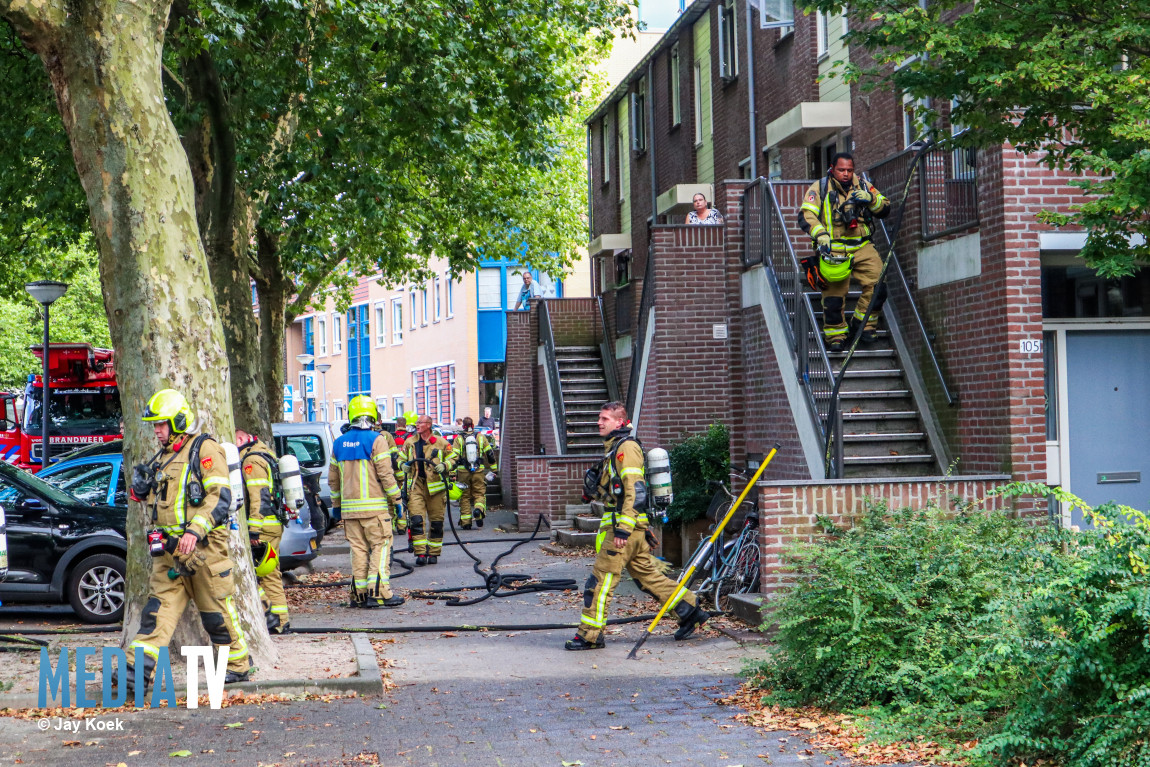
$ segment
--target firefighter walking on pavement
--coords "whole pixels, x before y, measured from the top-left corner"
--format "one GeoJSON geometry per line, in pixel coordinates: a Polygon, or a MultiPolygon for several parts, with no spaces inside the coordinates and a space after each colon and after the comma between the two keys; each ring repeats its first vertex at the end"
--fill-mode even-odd
{"type": "Polygon", "coordinates": [[[456,437],[451,450],[450,463],[455,468],[456,480],[462,487],[462,494],[459,500],[460,522],[462,529],[472,529],[473,520],[476,527],[482,528],[486,511],[486,473],[497,471],[497,461],[491,445],[483,433],[475,431],[473,420],[466,416],[463,420],[463,431],[456,437]]]}
{"type": "Polygon", "coordinates": [[[853,330],[868,344],[875,340],[881,303],[875,306],[864,328],[860,326],[870,306],[882,266],[881,258],[872,243],[874,218],[886,218],[890,211],[890,202],[864,176],[855,173],[853,156],[841,151],[835,155],[826,175],[807,189],[799,215],[799,226],[810,236],[815,253],[802,262],[808,283],[822,294],[823,332],[828,351],[841,351],[848,343],[848,334],[853,330]],[[862,290],[848,324],[844,316],[846,299],[852,277],[861,284],[862,290]]]}
{"type": "Polygon", "coordinates": [[[596,555],[591,576],[586,580],[580,625],[574,638],[565,643],[566,650],[589,650],[603,648],[610,600],[625,567],[643,591],[661,603],[667,603],[680,621],[675,640],[685,639],[711,616],[697,605],[696,595],[665,576],[651,552],[654,537],[648,529],[647,509],[649,490],[647,485],[643,449],[633,434],[624,405],[611,401],[601,408],[598,419],[599,432],[604,439],[604,456],[596,469],[592,469],[585,480],[585,496],[601,499],[606,507],[596,542],[596,555]]]}
{"type": "MultiPolygon", "coordinates": [[[[138,633],[128,647],[130,658],[141,649],[147,683],[151,684],[160,648],[167,646],[190,599],[196,605],[203,627],[214,646],[229,649],[225,683],[246,681],[250,670],[248,648],[234,599],[235,567],[228,550],[229,520],[232,497],[226,456],[221,446],[209,435],[196,432],[192,409],[183,395],[171,388],[158,391],[147,403],[142,419],[153,424],[160,451],[147,463],[134,466],[130,494],[132,500],[144,504],[150,526],[146,539],[153,558],[148,594],[138,633]]],[[[135,669],[129,664],[126,680],[129,691],[134,687],[135,669]]]]}
{"type": "Polygon", "coordinates": [[[280,543],[287,518],[283,507],[283,491],[279,479],[278,461],[270,448],[256,436],[237,428],[236,433],[236,445],[240,452],[242,474],[246,492],[247,523],[259,588],[258,593],[265,612],[265,618],[269,632],[281,634],[290,633],[289,612],[279,564],[280,543]]]}
{"type": "Polygon", "coordinates": [[[394,595],[390,583],[390,560],[393,541],[393,531],[388,499],[395,501],[401,495],[392,468],[394,443],[387,436],[373,430],[379,419],[376,405],[370,397],[360,395],[349,401],[350,428],[334,442],[328,479],[333,505],[344,521],[345,533],[351,550],[352,566],[351,607],[399,607],[406,600],[394,595]]]}
{"type": "Polygon", "coordinates": [[[442,550],[445,513],[448,498],[447,487],[447,476],[449,469],[449,446],[445,439],[432,434],[432,418],[428,415],[417,416],[415,432],[407,437],[403,448],[402,461],[407,479],[405,499],[407,506],[416,566],[435,565],[442,550]]]}

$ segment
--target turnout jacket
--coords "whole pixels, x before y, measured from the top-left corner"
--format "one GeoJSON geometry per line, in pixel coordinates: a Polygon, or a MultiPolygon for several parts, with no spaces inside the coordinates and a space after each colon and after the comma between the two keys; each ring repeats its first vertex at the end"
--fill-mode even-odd
{"type": "Polygon", "coordinates": [[[830,234],[832,251],[835,256],[851,255],[872,239],[873,233],[864,211],[868,211],[873,217],[884,218],[890,211],[889,200],[859,174],[855,174],[849,187],[845,187],[829,175],[815,182],[807,190],[800,210],[799,225],[809,236],[814,243],[821,234],[830,234]],[[850,229],[841,209],[848,203],[851,192],[862,189],[873,195],[870,205],[858,205],[857,225],[850,229]]]}
{"type": "Polygon", "coordinates": [[[248,520],[249,534],[258,534],[272,538],[282,533],[282,524],[277,507],[275,480],[269,461],[275,454],[262,440],[257,439],[240,450],[242,473],[246,491],[246,505],[248,520]]]}
{"type": "Polygon", "coordinates": [[[434,435],[427,441],[422,440],[416,432],[408,435],[402,449],[401,463],[403,463],[409,490],[414,487],[420,478],[421,463],[428,493],[432,495],[446,491],[446,483],[438,469],[443,466],[445,470],[451,468],[448,444],[444,438],[434,435]]]}
{"type": "Polygon", "coordinates": [[[608,511],[602,518],[601,527],[613,526],[615,536],[626,538],[635,530],[644,531],[649,525],[646,510],[647,491],[645,477],[645,457],[641,446],[631,435],[631,429],[628,425],[609,434],[604,443],[604,466],[600,474],[599,489],[608,511]],[[612,485],[622,488],[621,494],[613,493],[612,485]]]}
{"type": "Polygon", "coordinates": [[[459,433],[452,444],[448,460],[450,469],[461,468],[467,471],[477,471],[483,467],[493,471],[496,461],[491,444],[483,433],[473,430],[459,433]],[[478,460],[474,466],[468,466],[466,458],[466,439],[471,436],[475,436],[478,455],[478,460]]]}
{"type": "Polygon", "coordinates": [[[333,443],[333,459],[330,464],[328,479],[333,505],[340,508],[342,517],[349,519],[368,518],[387,514],[387,499],[398,500],[400,492],[392,467],[392,457],[395,446],[389,434],[366,429],[351,428],[333,443]]]}
{"type": "Polygon", "coordinates": [[[150,512],[153,524],[168,534],[178,536],[190,531],[202,543],[213,530],[223,530],[225,537],[232,496],[226,457],[222,448],[214,439],[206,435],[200,442],[197,457],[191,453],[199,433],[186,433],[179,436],[161,452],[155,476],[157,487],[142,500],[150,512]],[[192,468],[195,459],[205,495],[201,504],[194,506],[189,502],[187,490],[189,482],[195,480],[197,472],[192,468]]]}

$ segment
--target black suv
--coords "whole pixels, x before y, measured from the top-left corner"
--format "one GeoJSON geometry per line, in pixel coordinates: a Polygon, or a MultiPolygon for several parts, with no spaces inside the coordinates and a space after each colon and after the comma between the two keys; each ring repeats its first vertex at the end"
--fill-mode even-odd
{"type": "Polygon", "coordinates": [[[126,518],[122,508],[85,503],[33,475],[0,462],[0,504],[6,513],[9,562],[8,576],[0,585],[0,600],[16,602],[68,601],[83,622],[103,624],[118,622],[123,616],[126,591],[126,518]]]}

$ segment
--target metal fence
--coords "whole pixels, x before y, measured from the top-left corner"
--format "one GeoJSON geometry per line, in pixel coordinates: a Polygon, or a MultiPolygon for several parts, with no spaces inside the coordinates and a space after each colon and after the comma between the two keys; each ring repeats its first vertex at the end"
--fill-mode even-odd
{"type": "Polygon", "coordinates": [[[654,301],[655,275],[654,266],[656,255],[653,243],[648,247],[638,317],[638,325],[634,338],[629,379],[627,391],[627,412],[634,414],[642,365],[642,358],[645,352],[645,348],[648,319],[654,301]]]}
{"type": "Polygon", "coordinates": [[[555,344],[554,336],[546,299],[539,301],[538,322],[538,329],[539,339],[543,343],[546,361],[546,372],[550,386],[552,411],[557,427],[558,443],[557,447],[559,455],[565,455],[567,451],[567,438],[566,429],[567,419],[563,397],[555,344]]]}

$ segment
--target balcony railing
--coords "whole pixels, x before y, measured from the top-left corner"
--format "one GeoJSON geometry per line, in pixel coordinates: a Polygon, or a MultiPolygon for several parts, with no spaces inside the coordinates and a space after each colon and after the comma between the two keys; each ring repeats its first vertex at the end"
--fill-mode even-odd
{"type": "Polygon", "coordinates": [[[560,455],[567,454],[567,421],[556,352],[556,346],[546,298],[539,301],[538,322],[538,330],[539,338],[544,347],[546,373],[549,384],[551,406],[555,420],[558,444],[557,448],[560,455]]]}
{"type": "Polygon", "coordinates": [[[655,276],[654,264],[656,256],[653,242],[648,249],[638,316],[638,325],[633,342],[633,349],[627,393],[627,412],[633,414],[635,409],[647,333],[648,319],[654,300],[655,276]]]}

